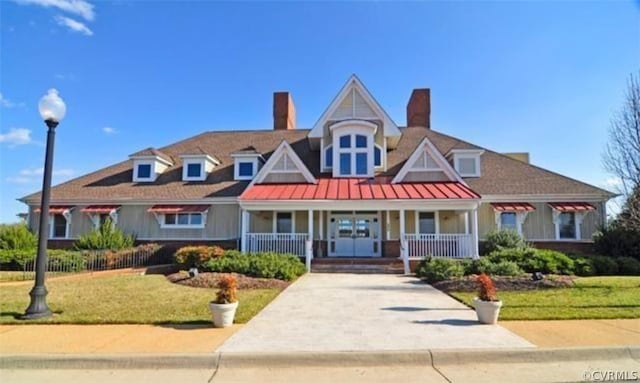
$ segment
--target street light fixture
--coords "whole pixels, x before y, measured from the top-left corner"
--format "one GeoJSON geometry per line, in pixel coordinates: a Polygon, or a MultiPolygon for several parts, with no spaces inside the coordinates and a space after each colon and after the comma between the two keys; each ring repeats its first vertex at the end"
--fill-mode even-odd
{"type": "Polygon", "coordinates": [[[41,98],[38,105],[40,114],[48,128],[41,200],[39,225],[38,244],[38,250],[36,260],[36,273],[34,286],[30,293],[31,301],[22,318],[23,319],[35,319],[47,317],[53,315],[46,302],[47,291],[44,283],[47,264],[48,224],[50,195],[55,135],[55,129],[66,113],[66,106],[63,100],[60,98],[56,89],[50,89],[46,95],[41,98]]]}

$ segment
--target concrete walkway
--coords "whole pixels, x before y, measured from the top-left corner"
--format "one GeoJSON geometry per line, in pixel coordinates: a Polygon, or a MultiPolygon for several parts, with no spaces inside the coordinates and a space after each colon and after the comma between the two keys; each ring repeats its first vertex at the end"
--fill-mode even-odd
{"type": "Polygon", "coordinates": [[[322,274],[307,274],[287,289],[261,312],[223,344],[218,350],[224,352],[336,351],[379,350],[414,350],[456,348],[505,348],[534,347],[531,343],[500,326],[480,325],[476,320],[475,312],[447,295],[413,278],[395,275],[322,274]]]}

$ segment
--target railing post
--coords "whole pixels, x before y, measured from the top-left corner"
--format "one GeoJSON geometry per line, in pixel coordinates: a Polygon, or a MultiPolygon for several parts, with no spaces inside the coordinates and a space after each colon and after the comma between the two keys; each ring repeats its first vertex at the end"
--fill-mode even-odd
{"type": "Polygon", "coordinates": [[[305,252],[305,264],[308,272],[311,272],[312,249],[313,245],[313,241],[308,239],[305,242],[306,247],[305,252]]]}
{"type": "Polygon", "coordinates": [[[241,219],[241,252],[246,253],[248,248],[247,244],[248,240],[247,236],[249,219],[249,212],[245,209],[242,210],[241,219]]]}

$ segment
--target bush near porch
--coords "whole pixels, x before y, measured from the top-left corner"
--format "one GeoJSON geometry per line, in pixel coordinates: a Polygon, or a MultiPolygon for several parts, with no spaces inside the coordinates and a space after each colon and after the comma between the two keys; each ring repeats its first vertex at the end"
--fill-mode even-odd
{"type": "Polygon", "coordinates": [[[200,271],[209,272],[236,273],[258,278],[273,278],[288,281],[294,280],[306,272],[305,266],[297,256],[290,254],[283,254],[270,252],[258,253],[242,253],[236,250],[224,250],[218,247],[196,246],[198,247],[187,247],[179,249],[174,256],[174,261],[183,271],[195,266],[200,271]]]}

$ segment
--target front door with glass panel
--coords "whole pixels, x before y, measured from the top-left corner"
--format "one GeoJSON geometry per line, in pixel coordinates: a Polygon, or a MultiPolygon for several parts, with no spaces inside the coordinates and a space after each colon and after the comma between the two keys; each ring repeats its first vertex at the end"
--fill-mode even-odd
{"type": "Polygon", "coordinates": [[[342,257],[373,257],[380,256],[378,232],[379,234],[379,220],[377,214],[373,213],[340,213],[338,214],[331,214],[329,222],[329,231],[330,235],[329,242],[329,256],[342,257]]]}

